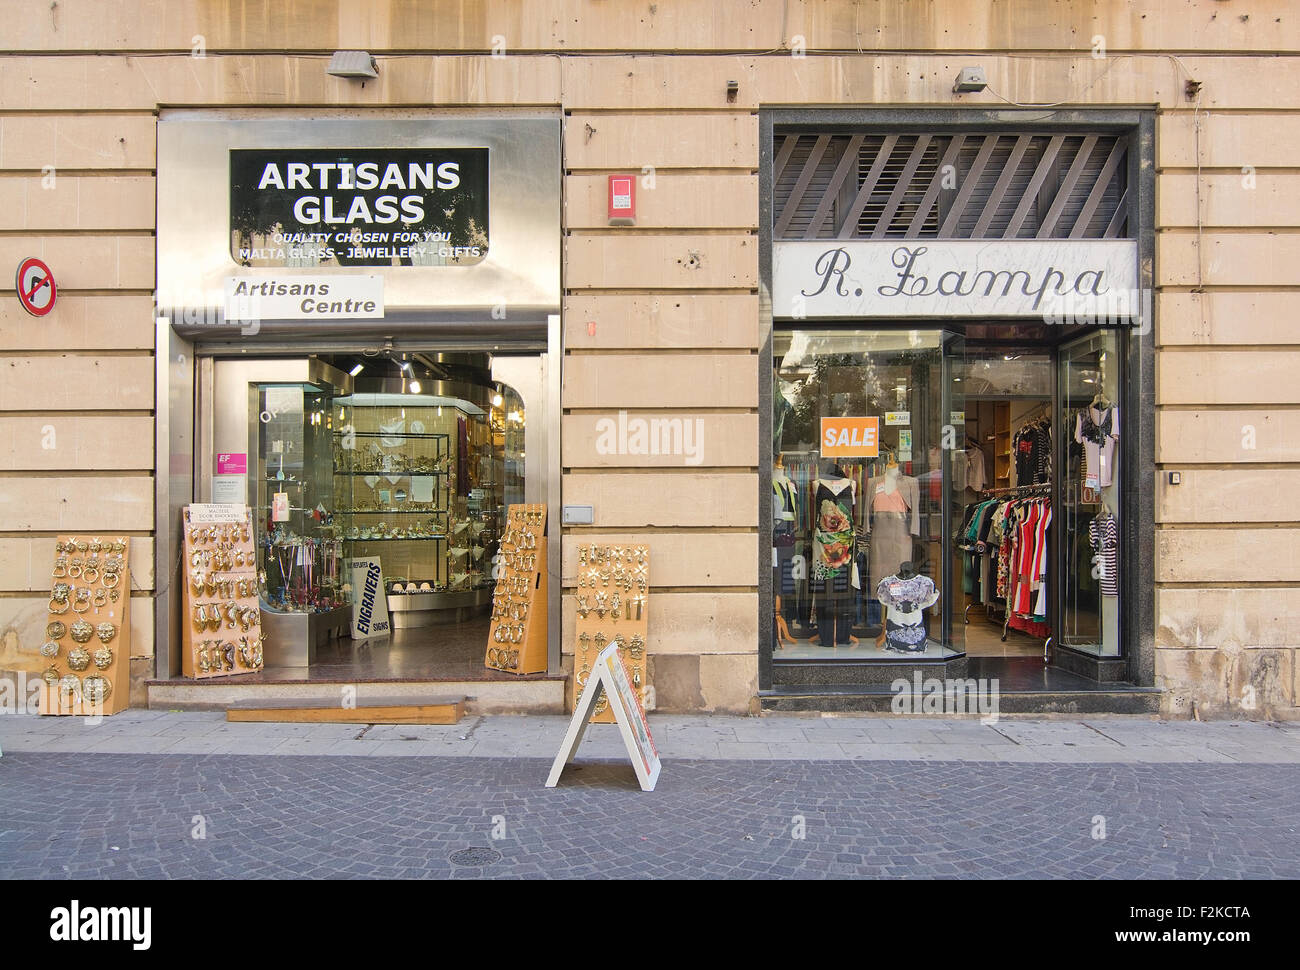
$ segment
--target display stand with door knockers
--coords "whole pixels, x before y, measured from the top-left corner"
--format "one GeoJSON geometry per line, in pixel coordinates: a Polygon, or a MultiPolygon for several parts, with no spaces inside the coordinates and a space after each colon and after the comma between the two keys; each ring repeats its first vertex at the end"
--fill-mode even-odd
{"type": "Polygon", "coordinates": [[[493,597],[493,607],[485,663],[490,669],[522,675],[547,671],[547,573],[546,504],[525,504],[508,506],[506,529],[500,541],[500,569],[493,597]]]}
{"type": "Polygon", "coordinates": [[[263,664],[263,639],[258,591],[259,586],[250,509],[246,505],[228,504],[188,505],[183,511],[183,562],[185,582],[182,658],[182,672],[185,677],[200,679],[261,671],[263,664]]]}
{"type": "Polygon", "coordinates": [[[129,707],[130,592],[129,537],[57,536],[47,625],[40,653],[48,665],[43,672],[39,708],[46,715],[111,715],[129,707]]]}
{"type": "MultiPolygon", "coordinates": [[[[649,555],[646,545],[621,546],[589,544],[579,547],[579,570],[576,594],[576,632],[574,695],[575,704],[586,683],[597,657],[608,644],[616,644],[621,658],[625,661],[632,685],[644,709],[647,684],[648,583],[649,555]]],[[[605,697],[596,703],[593,720],[600,723],[611,723],[615,720],[605,697]]]]}

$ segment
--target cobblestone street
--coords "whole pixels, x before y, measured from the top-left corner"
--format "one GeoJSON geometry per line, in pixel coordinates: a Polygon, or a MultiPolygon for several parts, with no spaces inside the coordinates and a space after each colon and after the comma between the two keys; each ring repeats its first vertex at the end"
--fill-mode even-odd
{"type": "Polygon", "coordinates": [[[1166,723],[1132,719],[1093,721],[1004,721],[996,726],[1008,756],[980,756],[971,749],[985,724],[954,720],[654,718],[665,767],[656,792],[641,793],[611,731],[595,730],[556,790],[543,788],[561,718],[495,718],[444,728],[338,726],[228,725],[217,716],[130,712],[91,729],[68,719],[6,719],[0,726],[0,871],[9,878],[372,877],[958,877],[1299,878],[1300,750],[1293,726],[1166,723]],[[334,752],[271,754],[310,733],[334,752]],[[1077,751],[1081,733],[1108,738],[1108,757],[1077,751]],[[756,745],[749,760],[715,754],[719,743],[756,745]],[[781,744],[802,744],[800,761],[779,754],[781,744]],[[394,744],[428,757],[390,756],[394,744]],[[456,753],[456,746],[473,744],[474,756],[456,753]]]}

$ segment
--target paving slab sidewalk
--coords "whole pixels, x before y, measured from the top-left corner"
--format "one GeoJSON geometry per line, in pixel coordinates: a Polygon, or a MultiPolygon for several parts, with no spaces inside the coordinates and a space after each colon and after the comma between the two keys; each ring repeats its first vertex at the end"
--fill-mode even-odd
{"type": "MultiPolygon", "coordinates": [[[[785,716],[755,718],[651,714],[650,725],[663,760],[892,760],[1083,763],[1300,763],[1300,729],[1287,722],[1180,722],[1130,717],[1063,719],[1002,718],[994,723],[965,719],[900,716],[829,717],[785,716]]],[[[405,725],[228,723],[221,712],[171,712],[129,710],[91,724],[86,719],[0,715],[0,752],[80,752],[145,754],[358,755],[456,756],[553,758],[569,722],[564,716],[469,716],[456,725],[405,725]]],[[[578,757],[619,759],[624,753],[614,725],[591,725],[578,757]]]]}

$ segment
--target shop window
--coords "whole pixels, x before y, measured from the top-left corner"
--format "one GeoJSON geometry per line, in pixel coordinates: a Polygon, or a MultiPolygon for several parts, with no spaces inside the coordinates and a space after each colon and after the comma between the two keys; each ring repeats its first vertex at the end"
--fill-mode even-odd
{"type": "Polygon", "coordinates": [[[940,331],[798,329],[779,332],[774,337],[773,552],[778,638],[776,657],[783,659],[855,659],[942,658],[961,651],[943,622],[944,548],[945,427],[950,423],[942,378],[945,335],[940,331]]]}

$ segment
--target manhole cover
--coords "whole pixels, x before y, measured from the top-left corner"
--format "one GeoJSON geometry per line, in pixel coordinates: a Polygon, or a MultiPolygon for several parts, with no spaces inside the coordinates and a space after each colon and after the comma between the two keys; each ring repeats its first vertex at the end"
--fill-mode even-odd
{"type": "Polygon", "coordinates": [[[448,859],[454,865],[470,867],[479,867],[491,864],[500,860],[503,856],[498,851],[488,848],[469,848],[453,852],[448,859]]]}

